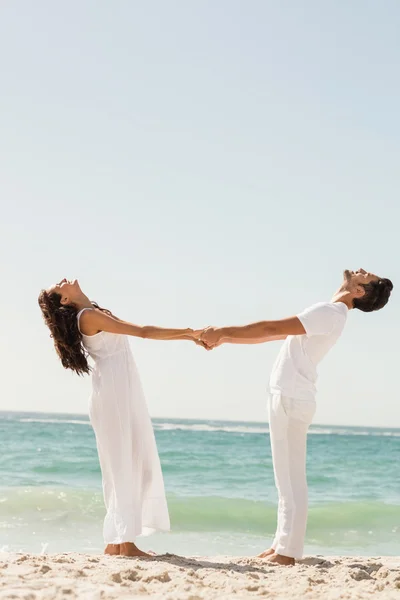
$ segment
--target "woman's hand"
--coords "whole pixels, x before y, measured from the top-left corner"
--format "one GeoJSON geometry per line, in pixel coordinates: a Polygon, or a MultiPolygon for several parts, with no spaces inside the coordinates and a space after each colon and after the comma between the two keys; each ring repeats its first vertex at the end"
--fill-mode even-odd
{"type": "Polygon", "coordinates": [[[208,346],[208,345],[205,340],[202,339],[203,334],[205,330],[204,329],[201,329],[197,330],[193,330],[192,334],[192,338],[193,340],[196,344],[197,345],[201,346],[207,350],[211,350],[212,348],[208,346]]]}
{"type": "Polygon", "coordinates": [[[223,343],[222,331],[221,328],[210,326],[203,330],[202,334],[200,339],[205,343],[209,350],[217,347],[223,343]]]}

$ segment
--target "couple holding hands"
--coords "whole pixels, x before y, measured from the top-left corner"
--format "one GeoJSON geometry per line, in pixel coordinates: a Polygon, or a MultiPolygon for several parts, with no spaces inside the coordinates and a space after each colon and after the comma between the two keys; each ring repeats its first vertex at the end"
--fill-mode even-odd
{"type": "Polygon", "coordinates": [[[342,282],[331,301],[316,304],[293,317],[272,321],[262,321],[243,326],[218,328],[208,327],[203,330],[173,329],[137,325],[118,319],[108,310],[89,300],[76,281],[63,280],[40,293],[38,301],[62,365],[80,375],[92,373],[92,392],[89,404],[89,415],[95,434],[101,470],[106,513],[103,530],[106,554],[145,557],[150,555],[138,549],[135,542],[138,536],[171,529],[162,473],[153,430],[138,372],[127,336],[159,340],[190,340],[210,350],[224,343],[251,344],[284,340],[270,377],[269,423],[275,481],[279,497],[277,531],[271,547],[258,557],[277,564],[288,565],[302,557],[306,530],[308,503],[306,472],[306,451],[307,433],[316,409],[315,395],[316,367],[342,333],[349,310],[356,308],[364,312],[377,311],[387,304],[393,285],[389,280],[360,269],[356,271],[344,271],[342,282]],[[95,363],[89,368],[88,355],[95,363]]]}

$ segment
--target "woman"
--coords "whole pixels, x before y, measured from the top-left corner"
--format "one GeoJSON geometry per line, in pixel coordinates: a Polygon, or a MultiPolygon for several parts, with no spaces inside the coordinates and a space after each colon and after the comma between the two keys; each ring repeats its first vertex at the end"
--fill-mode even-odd
{"type": "Polygon", "coordinates": [[[162,473],[152,426],[142,389],[138,373],[126,335],[159,340],[191,340],[201,344],[197,339],[201,332],[188,329],[170,329],[147,326],[143,327],[122,321],[90,300],[82,291],[77,280],[71,282],[64,279],[59,283],[41,292],[38,301],[58,354],[64,367],[82,375],[90,372],[87,355],[94,360],[92,381],[93,387],[89,408],[90,421],[94,429],[102,474],[104,499],[107,511],[103,531],[106,545],[105,554],[133,556],[149,556],[135,545],[136,536],[169,530],[170,526],[162,473]]]}

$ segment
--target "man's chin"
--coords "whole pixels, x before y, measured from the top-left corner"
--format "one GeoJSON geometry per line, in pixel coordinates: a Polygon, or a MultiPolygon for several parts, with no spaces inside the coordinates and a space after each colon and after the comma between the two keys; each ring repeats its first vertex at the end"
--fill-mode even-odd
{"type": "Polygon", "coordinates": [[[350,270],[346,270],[343,272],[343,276],[345,280],[345,281],[349,281],[351,278],[351,272],[350,270]]]}

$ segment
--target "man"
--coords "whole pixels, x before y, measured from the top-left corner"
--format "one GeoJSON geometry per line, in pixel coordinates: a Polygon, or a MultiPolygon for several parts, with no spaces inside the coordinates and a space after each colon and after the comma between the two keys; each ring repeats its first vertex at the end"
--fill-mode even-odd
{"type": "Polygon", "coordinates": [[[346,322],[348,311],[354,308],[366,312],[377,311],[386,305],[393,287],[392,282],[360,269],[356,272],[345,270],[342,284],[330,302],[316,304],[294,317],[275,321],[265,321],[237,327],[207,328],[200,337],[210,349],[225,343],[251,344],[279,340],[285,340],[274,366],[270,380],[269,425],[275,480],[279,498],[277,531],[271,548],[259,556],[280,565],[293,565],[296,559],[302,558],[306,529],[308,506],[308,496],[306,476],[306,447],[307,433],[315,412],[316,405],[315,401],[317,372],[316,367],[339,338],[346,322]]]}

